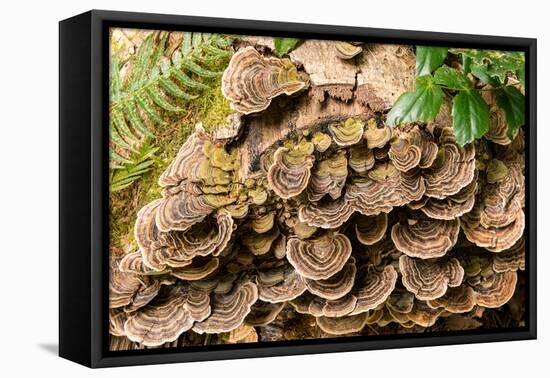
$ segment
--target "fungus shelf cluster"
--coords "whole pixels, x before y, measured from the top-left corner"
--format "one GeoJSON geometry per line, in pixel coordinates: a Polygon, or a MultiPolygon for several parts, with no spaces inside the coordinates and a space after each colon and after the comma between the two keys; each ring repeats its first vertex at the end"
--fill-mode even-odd
{"type": "Polygon", "coordinates": [[[110,284],[110,328],[112,349],[263,341],[362,334],[367,329],[391,327],[418,332],[442,319],[479,317],[485,308],[500,308],[514,296],[519,270],[525,269],[524,214],[524,148],[522,131],[511,141],[506,135],[505,121],[497,107],[492,108],[491,129],[486,138],[461,147],[455,141],[448,106],[444,106],[434,123],[412,124],[392,129],[384,124],[384,115],[398,95],[410,88],[414,74],[414,56],[411,47],[307,40],[286,58],[276,58],[266,38],[243,38],[222,78],[222,92],[237,113],[235,132],[222,138],[208,134],[198,125],[159,180],[163,195],[138,211],[134,236],[140,249],[127,255],[111,257],[110,284]]]}

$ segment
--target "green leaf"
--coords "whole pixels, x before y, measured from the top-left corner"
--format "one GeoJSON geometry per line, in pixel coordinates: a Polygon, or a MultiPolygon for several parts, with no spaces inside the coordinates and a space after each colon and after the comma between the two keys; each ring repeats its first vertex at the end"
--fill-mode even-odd
{"type": "Polygon", "coordinates": [[[469,90],[472,88],[472,84],[466,75],[459,71],[453,68],[444,65],[437,70],[434,75],[434,83],[445,86],[450,89],[455,90],[469,90]]]}
{"type": "Polygon", "coordinates": [[[468,75],[471,71],[472,59],[469,57],[465,55],[462,55],[462,63],[464,74],[468,75]]]}
{"type": "Polygon", "coordinates": [[[295,48],[300,41],[300,39],[294,38],[283,38],[275,37],[277,38],[273,38],[275,49],[277,53],[279,56],[283,56],[287,54],[295,48]]]}
{"type": "Polygon", "coordinates": [[[454,135],[455,134],[458,145],[464,145],[473,141],[474,139],[479,138],[486,134],[489,128],[489,110],[488,106],[483,99],[477,92],[473,91],[461,91],[454,97],[452,111],[454,135]]]}
{"type": "Polygon", "coordinates": [[[471,73],[476,77],[481,80],[484,84],[488,84],[494,87],[500,86],[501,84],[498,80],[498,79],[491,77],[488,71],[487,72],[487,67],[488,66],[480,64],[474,63],[471,66],[471,73]]]}
{"type": "Polygon", "coordinates": [[[514,52],[490,50],[464,49],[451,49],[450,52],[470,57],[475,65],[480,66],[485,66],[485,73],[491,77],[497,79],[501,83],[505,83],[506,77],[509,73],[518,74],[518,71],[524,70],[525,62],[525,57],[523,52],[514,52]]]}
{"type": "Polygon", "coordinates": [[[497,92],[497,105],[505,111],[508,128],[508,138],[513,139],[518,129],[525,124],[525,98],[521,92],[516,88],[512,86],[505,86],[497,92]]]}
{"type": "Polygon", "coordinates": [[[416,76],[418,77],[431,74],[434,70],[442,65],[446,57],[449,49],[440,47],[436,47],[416,46],[416,76]]]}
{"type": "Polygon", "coordinates": [[[387,125],[394,126],[404,123],[409,123],[419,121],[427,122],[433,120],[439,112],[444,96],[442,89],[435,84],[431,76],[422,76],[416,79],[416,90],[413,92],[407,92],[403,94],[398,98],[393,107],[387,116],[387,125]]]}

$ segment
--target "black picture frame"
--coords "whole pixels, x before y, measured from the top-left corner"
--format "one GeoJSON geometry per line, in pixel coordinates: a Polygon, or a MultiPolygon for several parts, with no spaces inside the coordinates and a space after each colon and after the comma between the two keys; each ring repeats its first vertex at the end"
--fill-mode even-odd
{"type": "Polygon", "coordinates": [[[537,334],[536,291],[536,87],[537,39],[335,26],[214,18],[93,10],[60,22],[59,27],[59,139],[59,213],[59,356],[90,367],[102,367],[306,354],[379,349],[535,339],[537,334]],[[116,352],[108,351],[108,248],[109,242],[108,131],[108,32],[110,27],[219,32],[252,35],[289,36],[302,38],[367,40],[371,42],[461,47],[523,51],[526,55],[526,207],[526,327],[491,331],[467,331],[375,337],[358,337],[300,341],[194,347],[116,352]]]}

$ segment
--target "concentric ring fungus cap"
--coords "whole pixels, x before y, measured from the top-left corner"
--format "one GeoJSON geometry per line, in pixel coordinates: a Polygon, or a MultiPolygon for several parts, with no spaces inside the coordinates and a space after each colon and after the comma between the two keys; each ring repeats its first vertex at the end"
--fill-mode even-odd
{"type": "Polygon", "coordinates": [[[287,302],[273,303],[263,302],[259,300],[251,307],[251,311],[247,316],[245,320],[246,324],[257,327],[262,327],[267,325],[273,322],[283,309],[286,303],[287,302]]]}
{"type": "Polygon", "coordinates": [[[425,197],[426,201],[420,208],[422,212],[431,218],[445,220],[451,220],[459,217],[469,212],[473,209],[475,202],[475,197],[478,185],[475,179],[472,182],[458,192],[457,194],[451,195],[443,199],[439,199],[431,197],[425,197]]]}
{"type": "Polygon", "coordinates": [[[402,275],[402,282],[404,286],[420,300],[432,300],[443,296],[447,291],[448,287],[455,287],[461,285],[464,275],[464,270],[456,258],[444,259],[431,259],[427,260],[417,259],[402,255],[399,259],[399,268],[402,275]]]}
{"type": "Polygon", "coordinates": [[[186,266],[191,264],[192,259],[198,256],[218,255],[227,247],[232,235],[234,223],[232,218],[227,211],[221,210],[217,212],[216,227],[206,228],[202,224],[192,228],[184,232],[178,232],[160,233],[157,241],[154,242],[149,249],[142,249],[145,264],[155,270],[162,270],[169,266],[177,268],[186,266]]]}
{"type": "Polygon", "coordinates": [[[494,227],[486,228],[479,223],[479,216],[475,209],[461,218],[461,226],[467,239],[478,246],[483,247],[492,252],[500,252],[512,247],[523,235],[525,224],[525,218],[522,210],[518,211],[513,222],[503,227],[494,227]]]}
{"type": "Polygon", "coordinates": [[[302,205],[298,211],[299,220],[313,227],[318,227],[326,229],[338,228],[351,217],[355,210],[354,206],[352,206],[346,198],[346,196],[342,196],[336,200],[322,200],[317,203],[310,203],[306,205],[302,205]]]}
{"type": "Polygon", "coordinates": [[[439,149],[437,156],[431,167],[424,172],[424,178],[426,186],[426,196],[441,199],[457,193],[474,179],[475,175],[476,162],[475,157],[475,146],[471,143],[461,147],[456,144],[454,135],[452,129],[448,128],[443,128],[441,132],[440,141],[442,144],[439,149]]]}
{"type": "Polygon", "coordinates": [[[246,47],[232,56],[231,60],[222,77],[222,94],[230,101],[232,109],[244,114],[256,113],[266,109],[270,104],[272,99],[282,94],[291,95],[304,89],[307,83],[290,60],[263,56],[252,47],[246,47]]]}
{"type": "Polygon", "coordinates": [[[344,122],[329,126],[329,130],[332,136],[334,141],[337,145],[341,147],[345,147],[353,145],[361,141],[363,135],[363,131],[364,125],[361,121],[350,118],[345,121],[344,122]]]}
{"type": "Polygon", "coordinates": [[[267,253],[271,250],[272,245],[279,236],[280,234],[278,227],[273,227],[270,231],[263,233],[258,233],[252,232],[245,234],[242,238],[242,242],[252,254],[257,255],[263,255],[267,253]]]}
{"type": "Polygon", "coordinates": [[[364,216],[359,216],[355,218],[355,232],[357,239],[361,244],[366,245],[372,245],[383,239],[385,235],[387,229],[388,221],[388,217],[386,213],[381,213],[380,215],[368,217],[364,216]]]}
{"type": "Polygon", "coordinates": [[[495,273],[485,278],[479,283],[473,286],[476,296],[477,304],[484,307],[491,308],[496,308],[500,307],[509,301],[512,297],[516,288],[517,278],[517,273],[514,271],[507,271],[503,273],[495,273]]]}
{"type": "Polygon", "coordinates": [[[363,50],[361,46],[352,43],[341,41],[343,42],[337,42],[334,46],[338,57],[345,60],[348,60],[353,58],[362,52],[363,50]]]}
{"type": "Polygon", "coordinates": [[[440,308],[434,309],[428,306],[425,301],[415,300],[415,302],[412,311],[407,314],[407,316],[413,323],[422,327],[430,327],[434,325],[440,316],[444,312],[444,308],[440,308]]]}
{"type": "Polygon", "coordinates": [[[500,252],[493,257],[493,270],[498,273],[503,273],[507,271],[525,270],[525,241],[522,237],[513,247],[506,251],[500,252]]]}
{"type": "Polygon", "coordinates": [[[360,313],[362,314],[353,315],[342,317],[335,318],[331,317],[317,317],[317,325],[325,332],[334,335],[343,335],[358,332],[362,330],[367,323],[367,313],[360,313]]]}
{"type": "Polygon", "coordinates": [[[336,233],[332,235],[326,234],[316,239],[306,240],[303,241],[297,238],[290,238],[287,242],[287,259],[294,267],[299,274],[306,278],[315,280],[326,279],[339,272],[344,266],[351,255],[352,247],[348,238],[342,234],[336,233]]]}
{"type": "MultiPolygon", "coordinates": [[[[262,301],[272,303],[283,303],[292,300],[296,298],[305,292],[306,286],[303,278],[296,272],[292,266],[288,265],[275,270],[275,274],[280,273],[281,278],[276,282],[269,282],[266,278],[262,279],[262,271],[260,273],[258,289],[259,297],[262,301]]],[[[272,269],[268,274],[274,272],[272,269]]]]}
{"type": "Polygon", "coordinates": [[[332,143],[332,140],[330,136],[324,133],[320,132],[315,132],[317,133],[314,133],[311,141],[314,145],[315,146],[315,150],[319,152],[324,152],[329,148],[332,143]]]}
{"type": "Polygon", "coordinates": [[[447,292],[442,297],[427,301],[428,306],[434,308],[434,309],[441,308],[451,313],[465,313],[473,310],[477,303],[475,291],[469,286],[465,285],[461,285],[453,288],[448,288],[447,292]]]}
{"type": "Polygon", "coordinates": [[[404,205],[412,201],[419,200],[423,195],[425,191],[424,181],[419,172],[399,172],[391,162],[376,164],[374,168],[368,172],[368,177],[364,178],[359,178],[347,186],[345,198],[352,208],[366,216],[377,215],[382,212],[388,213],[395,207],[404,205]]]}
{"type": "Polygon", "coordinates": [[[368,120],[363,136],[367,143],[368,149],[380,148],[385,146],[387,142],[389,142],[392,136],[392,130],[388,126],[384,125],[380,127],[375,119],[372,118],[368,120]]]}
{"type": "Polygon", "coordinates": [[[109,309],[122,307],[131,303],[135,293],[139,290],[141,283],[137,275],[123,272],[122,273],[119,269],[121,258],[110,257],[109,284],[109,309]]]}
{"type": "Polygon", "coordinates": [[[228,332],[236,328],[243,323],[244,320],[251,310],[252,305],[258,300],[258,291],[256,285],[251,282],[246,282],[242,284],[236,284],[232,290],[226,294],[213,294],[211,301],[211,305],[212,309],[211,314],[206,320],[196,323],[192,329],[199,334],[206,333],[215,333],[228,332]]]}
{"type": "Polygon", "coordinates": [[[384,302],[390,295],[395,288],[397,280],[398,274],[392,265],[387,265],[381,270],[377,269],[372,264],[367,267],[363,267],[358,270],[358,274],[356,278],[354,287],[351,294],[357,298],[357,302],[353,314],[363,313],[376,308],[384,302]]]}
{"type": "Polygon", "coordinates": [[[310,178],[314,160],[313,152],[314,148],[313,144],[309,142],[303,141],[296,145],[287,147],[281,147],[277,149],[274,155],[273,163],[269,169],[267,178],[270,186],[273,191],[282,198],[286,199],[297,196],[306,189],[310,178]]]}
{"type": "Polygon", "coordinates": [[[308,188],[308,196],[310,201],[319,201],[326,193],[333,199],[339,198],[345,185],[348,173],[347,168],[347,160],[344,153],[340,152],[324,160],[317,162],[312,173],[308,188]]]}
{"type": "Polygon", "coordinates": [[[373,167],[375,163],[375,159],[374,154],[365,144],[358,144],[351,147],[350,150],[349,165],[356,173],[360,174],[364,174],[373,167]]]}
{"type": "Polygon", "coordinates": [[[189,287],[179,285],[170,287],[158,295],[150,304],[129,316],[125,324],[125,334],[131,340],[146,346],[156,346],[176,340],[182,333],[190,329],[193,325],[194,321],[208,316],[210,309],[207,295],[202,295],[199,307],[190,312],[190,308],[196,305],[188,305],[188,293],[189,287]],[[192,312],[199,317],[198,319],[193,316],[192,312]]]}
{"type": "Polygon", "coordinates": [[[422,216],[420,219],[411,219],[407,222],[399,222],[394,225],[391,232],[392,239],[397,249],[408,256],[426,259],[444,256],[457,242],[460,229],[460,224],[458,220],[448,220],[450,221],[431,219],[422,216]]]}
{"type": "Polygon", "coordinates": [[[355,259],[351,256],[343,269],[329,278],[319,280],[305,279],[306,286],[309,292],[322,298],[330,300],[336,300],[346,295],[353,288],[356,272],[355,259]]]}

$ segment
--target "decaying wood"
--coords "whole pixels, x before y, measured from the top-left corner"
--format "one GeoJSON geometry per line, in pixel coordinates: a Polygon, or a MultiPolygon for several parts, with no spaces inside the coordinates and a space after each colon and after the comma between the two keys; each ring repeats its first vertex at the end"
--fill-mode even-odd
{"type": "Polygon", "coordinates": [[[375,111],[383,111],[391,108],[394,102],[401,94],[414,88],[415,68],[415,57],[411,47],[400,45],[387,45],[375,44],[367,47],[358,60],[359,71],[357,77],[357,84],[356,97],[359,102],[368,106],[375,111]]]}
{"type": "Polygon", "coordinates": [[[336,42],[332,41],[306,40],[295,50],[288,54],[295,64],[303,67],[304,71],[309,75],[312,88],[311,95],[319,101],[325,100],[325,92],[329,97],[337,98],[344,101],[350,101],[353,97],[353,93],[356,83],[356,76],[358,68],[353,59],[349,60],[345,60],[338,57],[336,53],[336,42]]]}

